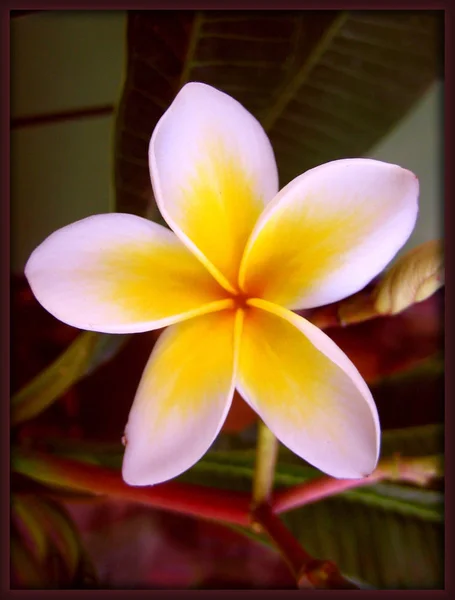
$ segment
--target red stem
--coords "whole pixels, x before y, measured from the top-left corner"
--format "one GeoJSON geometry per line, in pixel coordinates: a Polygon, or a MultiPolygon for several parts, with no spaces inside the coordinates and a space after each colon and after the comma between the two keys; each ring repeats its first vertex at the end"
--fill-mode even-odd
{"type": "Polygon", "coordinates": [[[280,513],[312,503],[333,495],[341,493],[347,490],[373,484],[383,480],[399,480],[419,485],[425,485],[434,478],[442,476],[443,470],[442,457],[438,455],[423,457],[410,457],[402,459],[398,454],[390,458],[381,461],[374,472],[370,476],[360,479],[335,479],[328,476],[323,476],[283,490],[275,491],[272,502],[272,510],[276,513],[280,513]]]}
{"type": "Polygon", "coordinates": [[[379,471],[363,479],[335,479],[323,476],[286,489],[281,490],[274,493],[272,504],[272,508],[275,513],[280,513],[315,502],[324,498],[338,494],[350,489],[372,484],[383,478],[383,474],[379,471]]]}
{"type": "Polygon", "coordinates": [[[270,506],[264,503],[255,508],[252,515],[254,519],[270,537],[286,561],[292,572],[300,589],[359,589],[352,583],[343,577],[334,562],[315,559],[305,550],[272,510],[270,506]]]}
{"type": "Polygon", "coordinates": [[[104,495],[110,495],[126,500],[151,506],[162,509],[243,526],[250,526],[250,494],[246,493],[212,488],[173,481],[149,487],[133,487],[126,484],[117,471],[98,466],[35,451],[29,455],[21,449],[20,456],[23,461],[16,461],[16,470],[33,479],[42,483],[104,495]],[[29,463],[26,469],[20,468],[23,463],[29,463]]]}
{"type": "Polygon", "coordinates": [[[273,513],[269,505],[265,504],[260,504],[253,512],[253,518],[269,536],[280,551],[294,575],[297,578],[302,566],[311,561],[312,557],[308,554],[285,526],[281,520],[273,513]]]}

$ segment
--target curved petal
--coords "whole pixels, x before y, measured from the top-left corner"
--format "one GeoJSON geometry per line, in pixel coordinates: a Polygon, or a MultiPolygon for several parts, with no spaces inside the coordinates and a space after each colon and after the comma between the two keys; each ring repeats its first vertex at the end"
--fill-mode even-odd
{"type": "Polygon", "coordinates": [[[225,311],[203,316],[170,327],[161,335],[143,374],[129,417],[125,433],[126,447],[123,464],[123,478],[129,485],[149,485],[162,482],[178,475],[196,463],[209,448],[219,431],[230,407],[234,390],[235,352],[235,320],[234,311],[225,311]]]}
{"type": "Polygon", "coordinates": [[[253,299],[249,301],[250,307],[246,312],[239,357],[238,387],[242,395],[281,442],[302,458],[332,476],[340,478],[360,478],[371,473],[376,466],[380,444],[380,428],[376,407],[367,386],[350,360],[325,334],[300,316],[266,301],[253,299]]]}
{"type": "Polygon", "coordinates": [[[79,328],[109,333],[140,332],[159,328],[186,318],[227,306],[226,293],[173,233],[160,225],[130,214],[112,213],[92,216],[65,227],[53,233],[32,253],[25,267],[25,274],[36,297],[46,310],[65,323],[79,328]]]}
{"type": "Polygon", "coordinates": [[[314,307],[334,302],[350,295],[361,289],[383,269],[409,237],[417,218],[418,181],[414,174],[398,166],[369,159],[348,159],[331,162],[313,169],[298,177],[284,188],[262,214],[248,243],[240,272],[240,286],[250,297],[260,297],[295,310],[314,307]]]}
{"type": "Polygon", "coordinates": [[[164,218],[173,230],[207,267],[226,289],[235,292],[240,261],[247,240],[265,204],[273,198],[278,190],[278,175],[272,147],[259,122],[233,98],[205,84],[190,83],[184,86],[155,128],[150,144],[149,159],[152,183],[158,206],[164,218]]]}

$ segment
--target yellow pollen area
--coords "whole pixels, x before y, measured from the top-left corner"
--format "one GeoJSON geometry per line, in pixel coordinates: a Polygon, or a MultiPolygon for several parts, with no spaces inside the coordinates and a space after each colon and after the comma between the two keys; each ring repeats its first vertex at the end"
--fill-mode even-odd
{"type": "Polygon", "coordinates": [[[251,299],[249,296],[241,292],[238,293],[234,295],[231,295],[231,299],[233,303],[233,309],[236,310],[241,310],[246,311],[249,307],[249,302],[251,299]]]}

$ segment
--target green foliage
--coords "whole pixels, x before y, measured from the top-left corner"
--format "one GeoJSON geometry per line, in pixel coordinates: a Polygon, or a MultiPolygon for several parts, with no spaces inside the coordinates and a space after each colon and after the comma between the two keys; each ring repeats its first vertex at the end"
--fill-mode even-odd
{"type": "Polygon", "coordinates": [[[357,11],[208,11],[190,11],[130,12],[128,19],[128,48],[126,80],[117,116],[115,159],[116,210],[161,220],[154,204],[147,158],[148,142],[156,124],[183,84],[189,81],[199,81],[212,85],[237,99],[261,122],[271,139],[279,169],[281,187],[303,172],[319,164],[340,158],[365,155],[407,112],[438,76],[441,57],[438,50],[442,16],[435,11],[381,12],[373,16],[357,11]]]}
{"type": "MultiPolygon", "coordinates": [[[[443,493],[437,489],[407,485],[398,480],[379,483],[346,491],[338,495],[291,511],[283,515],[285,521],[307,550],[317,558],[334,560],[347,576],[381,589],[405,588],[442,588],[442,558],[444,504],[443,493]]],[[[194,466],[177,480],[223,489],[251,491],[255,458],[254,449],[223,451],[211,450],[194,466]]],[[[425,426],[385,432],[383,438],[383,459],[398,453],[403,457],[433,455],[442,452],[442,425],[425,426]]],[[[54,451],[61,456],[102,466],[121,467],[122,450],[118,446],[54,442],[54,451]]],[[[308,481],[322,474],[282,447],[276,469],[275,485],[278,489],[308,481]]],[[[24,461],[17,465],[19,471],[51,485],[57,483],[33,462],[24,461]]],[[[236,529],[267,544],[268,539],[241,528],[236,529]]]]}
{"type": "MultiPolygon", "coordinates": [[[[357,488],[289,512],[283,515],[284,520],[308,552],[317,558],[334,560],[346,576],[380,589],[443,589],[443,543],[444,497],[442,491],[392,482],[381,482],[370,486],[357,488]]],[[[250,486],[254,467],[254,453],[250,451],[211,452],[182,477],[187,481],[216,485],[224,485],[246,489],[250,486]]],[[[443,453],[443,427],[439,425],[428,426],[387,431],[383,434],[382,457],[386,458],[398,453],[404,457],[443,453]]],[[[282,447],[276,473],[275,483],[278,488],[297,484],[321,475],[282,447]]],[[[269,543],[267,539],[242,528],[237,528],[247,535],[255,537],[264,543],[269,543]]]]}
{"type": "Polygon", "coordinates": [[[11,564],[13,579],[13,588],[56,588],[83,587],[85,582],[94,581],[94,571],[83,548],[76,528],[70,517],[60,504],[45,497],[32,494],[13,494],[11,501],[12,534],[11,541],[11,564]]]}
{"type": "Polygon", "coordinates": [[[124,335],[118,335],[100,334],[92,332],[83,332],[76,339],[54,362],[11,398],[11,425],[16,425],[38,415],[66,392],[79,380],[92,372],[116,353],[130,336],[124,335]]]}

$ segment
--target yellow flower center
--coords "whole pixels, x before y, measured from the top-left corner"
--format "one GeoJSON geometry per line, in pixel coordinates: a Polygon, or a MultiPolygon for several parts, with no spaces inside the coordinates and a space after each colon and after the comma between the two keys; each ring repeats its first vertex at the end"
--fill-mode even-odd
{"type": "Polygon", "coordinates": [[[246,310],[248,307],[248,301],[250,298],[250,296],[242,292],[239,292],[236,294],[231,295],[231,299],[233,300],[234,304],[234,308],[235,310],[239,309],[246,310]]]}

